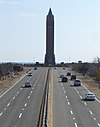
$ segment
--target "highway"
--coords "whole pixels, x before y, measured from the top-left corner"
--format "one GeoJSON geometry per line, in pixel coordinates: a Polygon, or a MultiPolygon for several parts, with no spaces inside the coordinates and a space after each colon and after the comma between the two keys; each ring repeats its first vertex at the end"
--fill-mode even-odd
{"type": "Polygon", "coordinates": [[[31,77],[26,75],[7,92],[3,95],[0,96],[0,127],[36,127],[37,125],[40,108],[42,98],[44,89],[44,84],[46,76],[47,68],[39,68],[36,70],[32,70],[33,75],[31,77]],[[31,81],[32,83],[32,87],[30,88],[25,88],[24,85],[27,80],[31,81]]]}
{"type": "Polygon", "coordinates": [[[69,79],[70,80],[66,83],[64,83],[60,82],[59,74],[62,72],[62,73],[66,73],[67,69],[65,70],[61,69],[63,68],[57,68],[59,69],[55,69],[53,73],[53,107],[53,127],[100,127],[100,104],[97,100],[93,101],[84,101],[84,94],[87,93],[87,89],[85,88],[83,84],[81,85],[83,86],[76,87],[72,86],[73,84],[73,82],[69,79]]]}
{"type": "MultiPolygon", "coordinates": [[[[83,83],[82,86],[76,87],[73,86],[73,81],[70,80],[70,77],[67,83],[62,83],[60,77],[60,73],[66,73],[68,70],[68,68],[65,69],[61,68],[54,69],[53,66],[50,72],[50,90],[51,94],[50,95],[49,108],[50,117],[48,118],[50,123],[48,127],[100,127],[100,103],[98,100],[92,101],[87,101],[83,100],[85,92],[86,93],[87,93],[87,89],[83,86],[85,85],[83,83]]],[[[43,68],[39,66],[37,70],[32,69],[32,76],[29,76],[25,75],[17,82],[6,92],[0,96],[0,127],[37,127],[38,120],[40,109],[41,104],[42,102],[42,98],[45,86],[46,76],[48,68],[46,67],[43,68]],[[31,81],[33,86],[29,88],[25,88],[24,85],[27,80],[31,81]]]]}

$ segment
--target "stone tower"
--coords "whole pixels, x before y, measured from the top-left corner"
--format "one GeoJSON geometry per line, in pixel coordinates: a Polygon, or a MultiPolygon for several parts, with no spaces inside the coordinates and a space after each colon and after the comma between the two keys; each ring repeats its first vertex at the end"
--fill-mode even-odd
{"type": "Polygon", "coordinates": [[[49,66],[47,65],[51,66],[49,65],[55,65],[55,61],[54,48],[54,14],[53,16],[52,12],[50,7],[48,14],[46,18],[46,48],[45,61],[45,65],[49,66]]]}

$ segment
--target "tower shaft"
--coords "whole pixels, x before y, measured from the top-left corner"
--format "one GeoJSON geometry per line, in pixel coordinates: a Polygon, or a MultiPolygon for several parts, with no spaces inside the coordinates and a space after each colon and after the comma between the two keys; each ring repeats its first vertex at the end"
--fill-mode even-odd
{"type": "Polygon", "coordinates": [[[55,63],[54,47],[54,16],[52,14],[51,7],[50,9],[46,19],[46,50],[45,61],[45,65],[54,65],[55,63]]]}

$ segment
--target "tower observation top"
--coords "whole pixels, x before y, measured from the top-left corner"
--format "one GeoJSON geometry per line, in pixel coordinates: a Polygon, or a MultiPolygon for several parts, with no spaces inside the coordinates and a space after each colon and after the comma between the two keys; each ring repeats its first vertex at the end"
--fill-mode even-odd
{"type": "Polygon", "coordinates": [[[52,15],[52,11],[50,7],[48,14],[48,15],[52,15]]]}

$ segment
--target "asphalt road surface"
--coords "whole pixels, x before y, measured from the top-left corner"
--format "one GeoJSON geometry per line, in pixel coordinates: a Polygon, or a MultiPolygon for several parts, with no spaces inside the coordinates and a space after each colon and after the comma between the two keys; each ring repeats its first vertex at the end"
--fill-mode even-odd
{"type": "Polygon", "coordinates": [[[7,92],[3,95],[0,96],[0,127],[35,127],[37,126],[39,111],[40,111],[40,107],[43,94],[44,86],[45,79],[46,75],[47,68],[39,68],[36,70],[32,70],[33,75],[31,76],[25,76],[18,82],[7,92]],[[27,80],[31,81],[32,85],[33,86],[29,88],[25,88],[24,85],[27,80]]]}
{"type": "MultiPolygon", "coordinates": [[[[65,71],[63,68],[58,68],[56,69],[52,68],[52,74],[53,74],[51,79],[52,91],[52,106],[49,108],[53,108],[50,111],[52,119],[51,121],[52,123],[50,127],[100,127],[100,103],[98,100],[92,101],[85,101],[83,100],[85,92],[86,93],[87,93],[87,89],[85,88],[83,83],[81,87],[74,87],[72,82],[69,77],[69,79],[67,83],[63,83],[60,81],[59,74],[62,73],[66,74],[68,70],[66,67],[65,71]]],[[[10,89],[4,94],[0,96],[0,127],[37,127],[38,118],[40,109],[41,102],[45,85],[46,74],[48,69],[49,68],[42,68],[40,67],[36,70],[32,69],[32,76],[25,76],[19,81],[10,89]],[[25,88],[24,85],[27,80],[31,81],[33,86],[29,88],[25,88]]]]}
{"type": "Polygon", "coordinates": [[[58,69],[54,69],[53,74],[53,127],[100,127],[100,102],[98,100],[92,101],[85,101],[84,98],[84,94],[87,93],[87,89],[85,88],[83,84],[81,85],[83,86],[75,87],[73,86],[73,82],[69,79],[67,83],[63,83],[60,81],[59,74],[62,73],[67,74],[66,72],[69,70],[65,69],[65,70],[62,68],[56,68],[58,69]]]}

